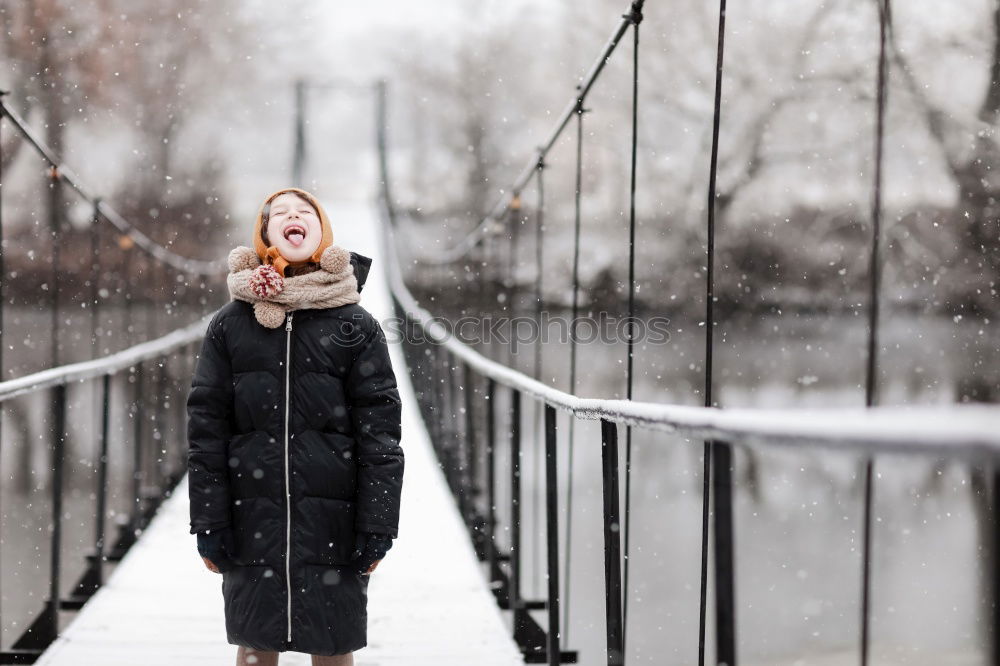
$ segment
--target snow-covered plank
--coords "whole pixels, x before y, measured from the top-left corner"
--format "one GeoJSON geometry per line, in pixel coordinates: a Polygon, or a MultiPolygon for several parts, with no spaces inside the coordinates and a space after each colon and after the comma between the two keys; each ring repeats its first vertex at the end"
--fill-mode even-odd
{"type": "MultiPolygon", "coordinates": [[[[493,598],[430,445],[399,347],[390,345],[403,405],[402,442],[406,457],[399,537],[369,582],[369,646],[355,654],[356,664],[459,665],[497,666],[523,663],[503,616],[493,598]]],[[[36,663],[43,666],[89,664],[108,666],[147,664],[217,665],[235,662],[236,648],[226,642],[220,575],[208,572],[197,553],[194,536],[188,533],[188,495],[186,476],[103,586],[36,663]]],[[[377,222],[369,206],[330,207],[336,242],[376,260],[362,295],[362,304],[382,321],[391,311],[376,234],[377,222]]],[[[281,665],[311,664],[309,656],[291,652],[281,655],[281,665]]]]}

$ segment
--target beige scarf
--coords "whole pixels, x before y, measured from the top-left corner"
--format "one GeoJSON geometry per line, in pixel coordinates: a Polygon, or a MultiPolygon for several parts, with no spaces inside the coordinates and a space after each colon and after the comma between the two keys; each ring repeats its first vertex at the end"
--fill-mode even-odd
{"type": "Polygon", "coordinates": [[[269,265],[262,265],[255,250],[244,246],[235,247],[229,254],[227,284],[231,298],[252,303],[257,321],[265,327],[274,328],[281,326],[285,319],[286,312],[301,309],[316,309],[334,307],[361,301],[357,281],[350,260],[350,253],[340,246],[330,245],[321,255],[319,270],[307,274],[285,277],[269,265]]]}

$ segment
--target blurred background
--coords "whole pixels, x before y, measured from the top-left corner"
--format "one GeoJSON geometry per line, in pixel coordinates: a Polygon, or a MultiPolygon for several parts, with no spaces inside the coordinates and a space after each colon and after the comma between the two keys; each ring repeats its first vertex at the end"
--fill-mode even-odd
{"type": "MultiPolygon", "coordinates": [[[[414,250],[431,252],[466,233],[495,201],[561,111],[622,9],[610,0],[418,4],[389,0],[375,10],[343,3],[168,0],[153,4],[107,0],[6,0],[0,7],[5,39],[0,44],[0,85],[11,92],[6,99],[90,186],[145,232],[187,257],[214,258],[247,236],[262,196],[288,182],[292,173],[297,80],[304,81],[305,151],[302,185],[329,201],[369,197],[375,172],[370,85],[377,76],[390,81],[392,179],[398,203],[429,222],[413,236],[414,250]]],[[[789,7],[754,1],[733,7],[724,90],[718,207],[721,233],[720,307],[742,311],[780,307],[855,310],[864,293],[873,142],[874,59],[878,36],[872,1],[816,0],[789,7]]],[[[997,309],[996,119],[1000,98],[995,84],[996,24],[990,0],[960,0],[943,7],[916,0],[894,8],[886,165],[886,294],[896,308],[954,316],[989,315],[997,309]]],[[[714,64],[714,7],[681,0],[649,7],[641,62],[638,215],[642,236],[639,302],[657,310],[701,311],[703,225],[714,64]]],[[[627,211],[629,57],[613,58],[593,94],[585,147],[584,228],[589,239],[616,236],[627,211]]],[[[8,261],[21,272],[46,262],[39,201],[47,182],[20,139],[7,131],[3,150],[8,261]]],[[[571,137],[566,133],[564,150],[552,153],[548,220],[552,266],[569,267],[573,179],[571,137]]],[[[582,285],[596,301],[613,302],[626,270],[615,242],[583,246],[582,285]]],[[[73,231],[86,235],[90,210],[68,195],[64,204],[73,231]]],[[[553,281],[553,299],[566,291],[553,281]]]]}

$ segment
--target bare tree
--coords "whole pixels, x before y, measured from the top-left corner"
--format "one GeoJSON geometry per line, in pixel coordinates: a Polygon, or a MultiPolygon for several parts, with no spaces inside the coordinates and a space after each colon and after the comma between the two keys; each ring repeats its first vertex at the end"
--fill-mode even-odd
{"type": "MultiPolygon", "coordinates": [[[[1000,0],[990,0],[989,14],[980,24],[987,30],[988,56],[985,63],[989,70],[978,108],[967,114],[957,114],[932,97],[927,85],[920,80],[913,64],[894,33],[890,33],[892,59],[904,87],[922,118],[926,129],[938,145],[942,159],[958,191],[958,201],[952,223],[961,227],[959,238],[964,241],[955,263],[966,263],[969,285],[968,306],[988,312],[995,311],[1000,282],[1000,138],[997,133],[1000,122],[1000,0]],[[971,252],[972,265],[967,264],[971,252]]],[[[945,45],[963,52],[969,52],[967,43],[945,45]]]]}

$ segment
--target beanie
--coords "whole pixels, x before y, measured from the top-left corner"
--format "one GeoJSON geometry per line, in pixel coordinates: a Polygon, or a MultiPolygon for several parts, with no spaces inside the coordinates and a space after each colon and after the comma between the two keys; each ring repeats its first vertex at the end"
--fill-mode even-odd
{"type": "Polygon", "coordinates": [[[269,195],[259,209],[256,219],[253,236],[254,248],[262,264],[271,264],[283,277],[286,266],[301,266],[310,263],[319,263],[324,250],[333,243],[332,227],[325,211],[316,198],[311,194],[299,188],[293,187],[288,187],[279,190],[269,195]],[[281,255],[277,247],[273,245],[266,246],[262,238],[262,232],[265,216],[269,216],[271,202],[277,197],[285,193],[294,193],[302,197],[312,205],[318,214],[322,232],[321,240],[316,250],[306,261],[290,262],[281,255]]]}

